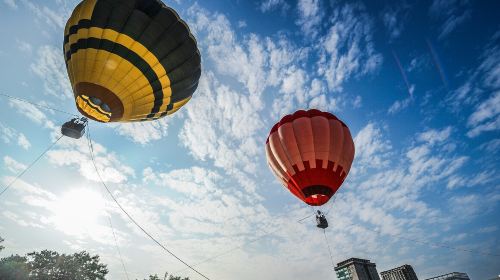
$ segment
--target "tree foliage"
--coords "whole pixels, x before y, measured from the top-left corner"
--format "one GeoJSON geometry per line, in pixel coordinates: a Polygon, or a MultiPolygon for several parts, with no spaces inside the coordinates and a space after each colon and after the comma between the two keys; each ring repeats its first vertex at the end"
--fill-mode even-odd
{"type": "Polygon", "coordinates": [[[157,274],[153,275],[150,275],[148,279],[143,279],[146,280],[164,280],[162,279],[171,280],[190,280],[189,277],[181,278],[183,277],[178,276],[168,275],[168,273],[166,273],[164,278],[163,279],[158,276],[157,274]],[[168,276],[168,278],[165,277],[168,276]]]}
{"type": "Polygon", "coordinates": [[[100,263],[99,256],[92,256],[88,253],[84,251],[72,254],[73,255],[59,254],[58,252],[47,250],[29,253],[25,256],[14,255],[0,260],[0,279],[27,280],[35,279],[38,280],[56,280],[63,279],[86,280],[104,280],[108,271],[106,265],[100,263]]]}
{"type": "Polygon", "coordinates": [[[29,271],[27,262],[27,258],[17,255],[10,255],[12,256],[0,259],[0,279],[22,280],[29,279],[29,271]]]}
{"type": "MultiPolygon", "coordinates": [[[[101,263],[98,255],[91,256],[88,252],[84,251],[68,255],[48,250],[29,253],[24,256],[14,255],[0,259],[0,280],[6,279],[13,280],[59,280],[63,279],[82,280],[104,280],[108,272],[107,266],[101,263]]],[[[191,280],[187,277],[183,278],[179,276],[169,275],[166,273],[164,278],[160,278],[157,274],[148,276],[149,278],[143,280],[191,280]]],[[[5,240],[0,236],[0,244],[5,240]]],[[[5,248],[0,245],[0,251],[5,248]]]]}

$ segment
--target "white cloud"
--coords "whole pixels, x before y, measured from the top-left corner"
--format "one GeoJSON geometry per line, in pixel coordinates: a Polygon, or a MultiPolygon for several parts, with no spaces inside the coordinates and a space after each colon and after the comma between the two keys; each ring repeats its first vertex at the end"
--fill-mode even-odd
{"type": "Polygon", "coordinates": [[[59,99],[73,99],[73,93],[67,74],[64,58],[60,49],[46,45],[39,48],[37,52],[37,61],[30,66],[31,70],[43,80],[44,88],[45,93],[58,98],[59,99]]]}
{"type": "Polygon", "coordinates": [[[465,176],[455,175],[451,176],[448,180],[447,189],[453,189],[464,186],[467,187],[473,187],[481,185],[485,185],[489,183],[493,182],[500,177],[496,176],[494,171],[484,171],[477,174],[469,175],[465,176]]]}
{"type": "Polygon", "coordinates": [[[152,168],[148,167],[143,172],[144,181],[156,184],[156,185],[168,188],[184,194],[190,197],[200,197],[204,196],[209,192],[214,192],[217,188],[216,181],[220,181],[222,177],[218,174],[212,171],[209,171],[199,167],[193,167],[189,169],[174,170],[168,173],[160,173],[154,172],[152,168]]]}
{"type": "MultiPolygon", "coordinates": [[[[446,105],[450,107],[455,112],[460,112],[469,109],[471,105],[479,106],[478,102],[484,102],[486,98],[490,98],[490,103],[492,102],[491,98],[497,95],[498,89],[500,86],[500,65],[500,47],[496,46],[500,33],[491,36],[493,37],[487,42],[479,59],[480,62],[477,67],[472,69],[466,73],[467,77],[462,85],[448,95],[446,99],[446,105]]],[[[470,122],[477,122],[481,116],[479,112],[474,117],[474,119],[469,119],[470,122]]],[[[495,126],[494,122],[489,123],[490,128],[495,126]]],[[[482,130],[486,130],[489,128],[485,126],[482,130]]],[[[478,133],[481,131],[477,131],[472,134],[478,133]]],[[[484,110],[481,114],[486,113],[484,110]]]]}
{"type": "Polygon", "coordinates": [[[4,125],[0,122],[0,130],[1,134],[0,138],[4,143],[8,144],[17,140],[17,144],[22,148],[26,150],[28,150],[31,146],[31,144],[24,134],[19,132],[14,129],[4,125]]]}
{"type": "MultiPolygon", "coordinates": [[[[158,210],[165,206],[155,201],[155,196],[152,196],[150,193],[135,191],[143,196],[142,197],[136,194],[129,192],[127,192],[123,185],[120,189],[116,189],[114,192],[119,202],[135,220],[145,228],[146,228],[149,233],[161,240],[165,240],[172,237],[173,235],[172,229],[162,221],[163,211],[158,210]]],[[[144,233],[137,228],[129,219],[125,214],[121,212],[115,207],[115,211],[125,223],[128,232],[132,231],[136,236],[144,237],[144,233]]]]}
{"type": "MultiPolygon", "coordinates": [[[[328,19],[335,24],[326,34],[316,39],[322,44],[315,44],[311,47],[305,48],[296,47],[285,38],[281,37],[278,43],[267,38],[267,46],[264,53],[264,57],[269,56],[269,68],[263,67],[268,86],[279,86],[279,96],[273,101],[273,118],[278,118],[295,110],[314,107],[321,110],[336,111],[346,104],[354,104],[355,107],[360,105],[361,99],[357,96],[335,95],[331,93],[341,91],[343,83],[351,78],[371,73],[377,69],[382,61],[382,56],[375,52],[371,38],[371,23],[362,5],[344,5],[335,9],[335,13],[328,19]],[[310,71],[303,67],[307,60],[317,55],[312,51],[319,53],[316,71],[310,71]]],[[[318,16],[320,5],[319,1],[304,1],[298,3],[303,15],[314,17],[318,16]]]]}
{"type": "Polygon", "coordinates": [[[495,131],[500,129],[500,91],[498,91],[493,93],[489,98],[477,105],[475,110],[469,117],[467,124],[471,129],[467,132],[467,136],[471,137],[475,137],[479,135],[484,132],[491,131],[495,131]]]}
{"type": "MultiPolygon", "coordinates": [[[[292,72],[290,73],[285,77],[281,86],[281,91],[286,94],[288,94],[292,93],[296,91],[303,91],[303,89],[306,79],[307,79],[305,71],[301,69],[292,69],[292,72]]],[[[300,102],[304,102],[306,100],[299,100],[301,99],[297,100],[300,102]]]]}
{"type": "Polygon", "coordinates": [[[264,90],[269,86],[280,86],[284,90],[288,92],[301,85],[294,82],[293,77],[304,77],[304,71],[291,66],[296,59],[302,59],[301,50],[295,52],[289,51],[294,47],[285,39],[281,38],[275,41],[269,38],[261,38],[254,34],[249,34],[239,41],[227,18],[223,15],[210,13],[195,5],[189,9],[189,13],[193,20],[192,28],[197,34],[200,39],[201,48],[207,58],[215,67],[215,72],[207,71],[203,73],[198,90],[186,110],[187,118],[186,122],[180,133],[180,138],[183,143],[191,152],[195,158],[204,160],[209,159],[214,160],[215,166],[223,168],[238,178],[242,178],[247,175],[238,174],[234,168],[240,166],[245,172],[253,174],[257,166],[254,159],[260,153],[258,142],[257,133],[263,126],[261,112],[264,108],[262,97],[264,90]],[[243,90],[236,91],[226,81],[226,76],[234,79],[243,85],[243,90]]]}
{"type": "Polygon", "coordinates": [[[407,72],[422,71],[424,67],[428,66],[429,62],[429,58],[428,56],[424,54],[413,58],[410,62],[410,64],[407,68],[406,70],[407,72]]]}
{"type": "Polygon", "coordinates": [[[342,91],[342,84],[350,78],[374,72],[382,64],[382,56],[375,51],[372,39],[372,24],[362,5],[345,5],[336,9],[331,19],[333,23],[325,36],[320,39],[322,46],[319,50],[321,56],[318,65],[318,74],[325,78],[331,91],[342,91]]]}
{"type": "Polygon", "coordinates": [[[315,30],[318,24],[320,24],[323,15],[320,8],[321,1],[317,0],[299,0],[297,6],[299,14],[299,18],[296,22],[305,33],[310,36],[314,37],[319,33],[315,30]]]}
{"type": "Polygon", "coordinates": [[[295,46],[285,39],[281,39],[277,42],[267,41],[267,48],[269,55],[270,68],[268,74],[268,82],[270,86],[279,86],[278,94],[272,103],[273,111],[273,118],[278,118],[285,114],[289,114],[298,108],[307,108],[314,99],[326,94],[323,90],[322,82],[316,79],[310,80],[311,77],[305,69],[300,66],[307,56],[308,50],[295,47],[295,46]]]}
{"type": "Polygon", "coordinates": [[[362,128],[354,138],[355,148],[356,146],[355,165],[356,169],[364,170],[366,168],[381,168],[388,164],[387,152],[393,149],[389,141],[384,139],[382,130],[373,123],[369,123],[363,128],[362,128]]]}
{"type": "Polygon", "coordinates": [[[500,88],[500,47],[494,44],[499,38],[500,34],[499,32],[492,37],[491,47],[489,43],[481,58],[483,59],[481,63],[477,69],[483,73],[484,73],[481,78],[482,84],[485,88],[496,89],[500,88]]]}
{"type": "MultiPolygon", "coordinates": [[[[16,224],[23,227],[29,227],[42,228],[46,230],[57,230],[71,237],[77,243],[92,241],[104,244],[113,244],[113,238],[110,229],[107,225],[101,225],[99,221],[106,216],[106,211],[103,198],[96,192],[88,188],[80,189],[73,188],[68,191],[58,195],[46,190],[42,187],[19,179],[13,189],[18,198],[15,198],[23,204],[22,210],[15,208],[18,212],[5,211],[4,216],[16,224]]],[[[118,240],[123,240],[124,235],[120,230],[117,233],[118,240]]],[[[10,177],[5,177],[4,182],[13,179],[10,177]]]]}
{"type": "Polygon", "coordinates": [[[457,234],[443,238],[443,241],[446,242],[456,242],[461,241],[468,237],[468,234],[466,233],[459,233],[461,234],[457,234]]]}
{"type": "Polygon", "coordinates": [[[24,227],[43,228],[43,225],[42,225],[35,220],[30,221],[24,220],[26,219],[21,218],[21,216],[13,212],[9,211],[4,211],[3,214],[4,217],[21,226],[24,227]]]}
{"type": "Polygon", "coordinates": [[[382,16],[382,20],[389,34],[389,38],[392,40],[397,38],[400,36],[404,29],[405,22],[407,18],[409,9],[412,7],[404,2],[400,3],[398,2],[397,4],[387,8],[383,11],[382,16]]]}
{"type": "Polygon", "coordinates": [[[383,20],[384,24],[388,30],[391,38],[398,38],[401,32],[401,28],[402,27],[398,26],[398,21],[396,12],[392,11],[388,11],[383,14],[383,20]]]}
{"type": "Polygon", "coordinates": [[[488,227],[483,227],[479,229],[478,230],[479,233],[489,233],[494,232],[498,230],[498,227],[496,226],[486,226],[488,227]]]}
{"type": "Polygon", "coordinates": [[[500,91],[494,93],[486,100],[477,106],[476,111],[469,117],[468,122],[469,125],[474,126],[486,120],[490,119],[500,113],[500,91]]]}
{"type": "Polygon", "coordinates": [[[491,210],[500,200],[500,196],[497,194],[467,194],[465,195],[455,195],[449,198],[448,202],[453,215],[461,219],[465,220],[469,220],[473,218],[478,215],[483,214],[491,210]]]}
{"type": "Polygon", "coordinates": [[[484,150],[491,154],[495,154],[499,152],[500,150],[500,139],[494,139],[482,144],[480,147],[480,149],[484,150]]]}
{"type": "Polygon", "coordinates": [[[259,8],[261,12],[265,13],[276,9],[280,9],[283,11],[287,10],[289,7],[289,5],[283,0],[263,0],[260,4],[259,8]]]}
{"type": "MultiPolygon", "coordinates": [[[[307,91],[306,83],[308,80],[307,74],[304,70],[295,68],[296,67],[290,67],[284,75],[281,85],[280,89],[281,97],[275,99],[273,105],[274,117],[278,118],[285,114],[289,114],[295,110],[298,104],[306,104],[309,99],[312,103],[308,89],[307,91]]],[[[300,107],[308,107],[303,105],[300,107]]]]}
{"type": "Polygon", "coordinates": [[[389,143],[385,143],[380,130],[371,123],[359,132],[356,138],[356,158],[353,164],[354,169],[366,167],[365,159],[374,159],[386,163],[386,168],[372,169],[376,172],[364,173],[355,172],[349,175],[346,182],[350,189],[342,200],[349,204],[349,208],[345,211],[351,211],[351,215],[358,213],[362,219],[373,224],[377,224],[379,220],[384,220],[379,226],[392,228],[387,230],[393,234],[405,227],[410,227],[416,238],[424,236],[425,230],[419,229],[425,225],[444,221],[445,217],[441,211],[433,208],[424,201],[420,196],[428,188],[435,188],[439,185],[445,184],[462,174],[461,169],[469,159],[465,156],[452,155],[445,151],[450,141],[449,137],[450,131],[449,127],[440,131],[433,129],[414,135],[418,140],[418,144],[405,148],[400,152],[392,150],[389,143]],[[389,157],[399,153],[407,156],[389,161],[389,157]],[[399,216],[404,212],[405,219],[393,217],[396,212],[399,216]],[[377,214],[377,218],[368,218],[377,214]],[[364,208],[368,209],[359,213],[364,208]]]}
{"type": "Polygon", "coordinates": [[[492,131],[496,131],[500,129],[500,115],[497,115],[495,118],[490,121],[481,124],[473,128],[467,132],[467,136],[471,137],[472,138],[477,136],[484,132],[492,131]]]}
{"type": "Polygon", "coordinates": [[[358,95],[354,100],[352,105],[353,105],[354,108],[361,108],[362,106],[362,97],[358,95]]]}
{"type": "Polygon", "coordinates": [[[7,144],[14,140],[16,138],[17,132],[16,130],[5,125],[0,122],[0,132],[1,132],[0,136],[3,142],[7,144]]]}
{"type": "Polygon", "coordinates": [[[193,19],[191,27],[198,36],[204,39],[199,41],[202,48],[204,48],[209,60],[213,62],[216,68],[221,74],[233,77],[243,84],[252,95],[251,101],[254,107],[262,107],[260,96],[265,86],[263,82],[265,79],[263,69],[265,62],[264,46],[260,42],[259,38],[255,35],[251,34],[247,40],[241,44],[237,41],[237,37],[228,20],[225,16],[218,14],[211,14],[196,5],[189,9],[188,13],[193,19]]]}
{"type": "MultiPolygon", "coordinates": [[[[52,193],[36,185],[28,183],[21,179],[17,179],[15,187],[14,186],[13,190],[19,193],[30,195],[25,198],[41,197],[45,199],[51,200],[56,198],[56,196],[52,193]]],[[[3,184],[6,185],[12,181],[15,177],[6,176],[8,177],[2,177],[3,184]]],[[[32,201],[36,201],[40,202],[40,200],[34,200],[32,201]]]]}
{"type": "Polygon", "coordinates": [[[153,141],[159,140],[166,136],[168,131],[168,117],[164,117],[164,118],[153,121],[141,122],[136,122],[123,124],[119,124],[114,127],[116,132],[120,135],[125,136],[130,139],[134,142],[144,145],[153,141]]]}
{"type": "Polygon", "coordinates": [[[421,181],[432,180],[439,180],[448,177],[464,165],[468,158],[469,157],[464,156],[453,158],[448,158],[433,151],[431,145],[426,143],[412,148],[406,153],[407,158],[409,159],[411,164],[409,168],[411,172],[416,173],[428,172],[429,177],[421,181]]]}
{"type": "Polygon", "coordinates": [[[242,20],[238,21],[238,27],[241,28],[247,27],[247,25],[246,21],[242,20]]]}
{"type": "Polygon", "coordinates": [[[16,4],[16,0],[3,0],[4,3],[8,6],[13,9],[17,9],[18,7],[17,2],[16,4]]]}
{"type": "Polygon", "coordinates": [[[273,103],[273,118],[277,118],[284,114],[288,114],[297,108],[314,107],[325,110],[336,110],[343,101],[337,96],[333,96],[325,90],[320,79],[313,79],[302,66],[308,57],[309,48],[298,48],[284,36],[280,36],[276,39],[268,38],[262,38],[252,33],[245,36],[239,41],[227,18],[218,14],[211,14],[196,5],[189,9],[189,13],[194,19],[193,29],[200,39],[202,49],[206,49],[206,56],[215,66],[215,73],[234,78],[242,84],[248,92],[249,101],[256,112],[263,110],[262,93],[269,87],[278,87],[278,94],[273,103]]]}
{"type": "Polygon", "coordinates": [[[15,108],[18,112],[37,124],[43,125],[45,127],[54,130],[56,129],[56,125],[39,109],[35,106],[31,104],[15,100],[13,100],[9,102],[10,107],[15,108]]]}
{"type": "Polygon", "coordinates": [[[449,102],[453,110],[457,111],[463,108],[462,105],[469,105],[475,102],[477,98],[477,94],[475,94],[471,80],[467,81],[463,85],[456,89],[452,92],[451,96],[449,96],[447,101],[449,102]]]}
{"type": "MultiPolygon", "coordinates": [[[[74,141],[73,139],[65,138],[69,141],[64,141],[58,146],[47,153],[47,157],[51,163],[57,166],[68,166],[76,168],[82,176],[91,181],[100,181],[99,177],[93,165],[87,145],[84,141],[74,141]]],[[[103,146],[93,141],[93,146],[96,165],[102,177],[105,182],[119,183],[126,182],[130,177],[134,177],[134,170],[120,161],[114,153],[110,152],[103,146]]]]}
{"type": "Polygon", "coordinates": [[[500,178],[496,173],[495,170],[490,170],[488,171],[484,171],[479,173],[472,176],[471,177],[468,182],[468,185],[472,186],[485,185],[494,182],[500,178]]]}
{"type": "Polygon", "coordinates": [[[51,27],[55,29],[60,29],[64,28],[65,23],[65,19],[69,18],[69,14],[71,11],[65,5],[61,6],[59,10],[55,11],[45,6],[40,6],[28,0],[20,0],[23,4],[25,6],[32,12],[33,12],[38,20],[41,20],[47,24],[51,27]]]}
{"type": "Polygon", "coordinates": [[[397,100],[390,106],[388,110],[388,114],[393,115],[403,110],[409,106],[413,100],[413,97],[411,96],[408,97],[402,100],[397,100]]]}
{"type": "Polygon", "coordinates": [[[266,76],[270,86],[278,86],[289,72],[293,70],[300,69],[300,65],[307,59],[309,49],[297,47],[285,37],[280,37],[278,40],[274,41],[269,38],[266,38],[265,42],[268,55],[269,67],[266,76]]]}
{"type": "Polygon", "coordinates": [[[442,27],[442,30],[439,36],[441,38],[445,37],[446,35],[450,33],[454,30],[460,25],[470,18],[471,14],[469,11],[465,11],[465,12],[459,15],[448,18],[444,23],[442,27]]]}
{"type": "Polygon", "coordinates": [[[4,164],[9,171],[16,174],[20,172],[26,168],[26,165],[23,164],[17,161],[9,156],[4,156],[3,160],[4,162],[4,164]]]}
{"type": "Polygon", "coordinates": [[[42,221],[60,231],[79,240],[86,240],[90,239],[103,244],[113,244],[113,239],[111,231],[109,227],[106,223],[102,224],[98,220],[103,220],[106,216],[106,208],[104,198],[97,192],[88,188],[74,188],[57,197],[45,206],[49,213],[42,221]]]}
{"type": "Polygon", "coordinates": [[[31,143],[29,141],[25,136],[24,134],[20,133],[19,132],[18,142],[17,142],[19,146],[26,150],[27,150],[31,147],[31,143]]]}
{"type": "Polygon", "coordinates": [[[441,22],[441,30],[439,36],[440,39],[445,37],[453,31],[460,25],[464,23],[471,16],[469,8],[469,0],[434,0],[429,10],[430,15],[437,19],[441,22]]]}
{"type": "Polygon", "coordinates": [[[263,109],[262,95],[267,86],[279,86],[282,82],[293,70],[292,68],[298,69],[297,64],[306,58],[306,50],[297,48],[288,40],[284,37],[280,37],[276,40],[267,37],[262,38],[252,33],[248,34],[241,39],[238,38],[229,21],[225,16],[216,13],[212,14],[195,5],[189,9],[189,14],[193,19],[192,29],[200,39],[200,47],[206,59],[215,66],[215,73],[220,75],[221,81],[225,81],[226,77],[234,78],[243,85],[251,105],[257,112],[263,109]]]}
{"type": "Polygon", "coordinates": [[[257,131],[262,127],[262,122],[255,108],[252,104],[250,96],[235,92],[226,86],[219,83],[212,73],[206,71],[201,78],[197,93],[186,110],[187,119],[180,133],[180,140],[195,158],[202,160],[210,159],[214,161],[215,166],[223,168],[232,173],[235,167],[239,167],[248,172],[253,173],[257,166],[253,158],[260,152],[256,136],[257,131]]]}
{"type": "Polygon", "coordinates": [[[452,127],[450,126],[449,126],[441,130],[431,129],[430,129],[424,132],[418,134],[417,139],[420,141],[428,143],[431,145],[435,144],[433,143],[438,143],[446,141],[450,136],[452,131],[452,127]]]}
{"type": "MultiPolygon", "coordinates": [[[[113,184],[113,192],[126,209],[157,238],[191,262],[201,260],[237,246],[243,247],[227,256],[200,266],[200,270],[219,279],[229,278],[237,272],[242,280],[262,278],[258,271],[267,271],[265,279],[299,279],[331,277],[332,270],[326,269],[330,264],[322,233],[316,230],[312,219],[300,225],[294,221],[311,213],[307,207],[300,208],[298,201],[287,203],[293,198],[268,178],[262,148],[273,114],[290,113],[299,106],[319,107],[334,111],[346,104],[358,107],[364,99],[356,93],[347,101],[341,93],[332,94],[322,76],[304,67],[314,59],[313,50],[297,47],[282,35],[277,39],[248,34],[238,35],[224,16],[197,9],[192,14],[205,65],[199,88],[182,114],[179,139],[197,162],[195,167],[162,171],[152,167],[144,168],[138,179],[142,184],[133,185],[134,171],[108,149],[95,144],[99,168],[113,184]],[[258,242],[246,243],[269,229],[279,229],[258,242]]],[[[468,159],[445,146],[452,144],[458,128],[429,129],[410,136],[414,141],[407,148],[404,141],[389,141],[387,129],[374,120],[361,129],[356,136],[357,157],[353,169],[368,171],[349,175],[329,216],[331,224],[327,234],[332,246],[334,262],[350,257],[353,251],[381,263],[387,264],[411,255],[416,262],[425,263],[420,256],[410,253],[422,249],[413,243],[396,241],[390,234],[400,234],[422,240],[441,239],[444,231],[450,237],[449,228],[462,220],[447,221],[442,209],[426,200],[427,191],[446,192],[445,187],[461,175],[468,159]],[[395,257],[391,254],[404,246],[407,251],[395,257]]],[[[22,201],[35,209],[33,216],[12,211],[4,216],[26,226],[47,225],[69,236],[77,237],[71,248],[94,248],[103,257],[107,252],[100,244],[111,239],[108,227],[99,227],[89,243],[81,243],[86,235],[80,235],[62,219],[42,219],[42,214],[60,212],[62,200],[53,193],[25,194],[22,201]]],[[[119,218],[115,224],[120,240],[128,241],[124,246],[137,275],[151,269],[172,271],[180,267],[156,248],[113,206],[107,209],[119,218]]],[[[60,169],[74,169],[91,181],[96,181],[95,172],[89,160],[87,148],[78,145],[65,138],[48,160],[60,169]]],[[[166,137],[167,121],[120,127],[121,134],[142,145],[166,137]]],[[[331,36],[328,41],[329,53],[321,63],[327,65],[337,49],[337,58],[348,55],[351,39],[342,45],[334,45],[335,37],[331,36]]],[[[365,57],[358,62],[360,66],[339,82],[339,87],[349,79],[356,77],[366,69],[376,69],[380,63],[365,57]]],[[[492,180],[489,172],[472,175],[476,183],[492,180]]],[[[491,141],[483,145],[485,150],[496,150],[497,143],[491,141]]],[[[351,32],[368,27],[359,23],[351,32]]],[[[36,192],[51,188],[42,186],[36,192]]],[[[17,138],[9,137],[8,141],[15,142],[17,138]]],[[[46,121],[47,115],[37,115],[46,121]]],[[[0,139],[4,140],[6,134],[2,133],[0,139]]]]}
{"type": "Polygon", "coordinates": [[[18,45],[19,50],[26,53],[31,54],[33,49],[32,45],[24,41],[16,40],[18,45]]]}

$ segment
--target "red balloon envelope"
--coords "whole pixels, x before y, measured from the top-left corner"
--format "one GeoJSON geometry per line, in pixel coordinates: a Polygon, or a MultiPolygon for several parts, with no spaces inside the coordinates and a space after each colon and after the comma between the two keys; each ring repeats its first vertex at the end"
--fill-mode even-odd
{"type": "Polygon", "coordinates": [[[275,174],[290,191],[301,200],[310,205],[315,206],[323,205],[332,197],[342,184],[350,170],[355,151],[354,143],[349,128],[333,114],[313,109],[308,111],[300,110],[291,115],[286,116],[273,126],[266,142],[266,153],[268,163],[275,174]]]}

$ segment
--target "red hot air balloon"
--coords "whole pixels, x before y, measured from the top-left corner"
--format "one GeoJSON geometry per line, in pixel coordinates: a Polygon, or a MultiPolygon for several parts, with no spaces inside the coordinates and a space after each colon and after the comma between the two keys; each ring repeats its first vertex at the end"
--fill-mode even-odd
{"type": "Polygon", "coordinates": [[[333,114],[313,109],[308,111],[300,110],[291,115],[286,115],[272,128],[266,142],[266,153],[268,163],[275,174],[289,191],[301,200],[312,206],[320,206],[328,202],[340,187],[349,172],[355,153],[354,143],[349,128],[333,114]]]}

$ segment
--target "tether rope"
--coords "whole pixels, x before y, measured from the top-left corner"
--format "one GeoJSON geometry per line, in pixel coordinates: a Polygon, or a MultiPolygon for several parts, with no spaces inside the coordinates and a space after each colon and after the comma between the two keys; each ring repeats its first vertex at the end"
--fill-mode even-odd
{"type": "Polygon", "coordinates": [[[46,149],[29,165],[12,180],[0,193],[0,196],[2,196],[14,183],[32,167],[33,167],[35,163],[39,161],[48,151],[54,147],[57,142],[64,136],[62,135],[55,141],[46,149]]]}
{"type": "Polygon", "coordinates": [[[326,235],[326,231],[324,228],[323,231],[326,243],[328,248],[328,253],[329,251],[330,258],[332,265],[332,267],[335,267],[331,250],[328,239],[326,235]]]}
{"type": "Polygon", "coordinates": [[[138,223],[123,207],[118,201],[102,178],[102,177],[97,167],[94,156],[92,140],[91,139],[89,130],[89,126],[87,124],[87,137],[91,158],[92,162],[100,181],[105,188],[108,193],[115,203],[121,210],[140,230],[165,251],[193,271],[204,278],[210,280],[209,278],[197,270],[179,257],[167,248],[155,238],[138,223]]]}
{"type": "Polygon", "coordinates": [[[119,256],[124,272],[126,276],[127,280],[129,280],[129,276],[124,262],[123,259],[120,248],[119,247],[115,232],[114,228],[112,224],[111,218],[108,213],[108,219],[110,227],[112,231],[113,236],[115,243],[116,248],[118,252],[119,256]]]}
{"type": "Polygon", "coordinates": [[[55,111],[69,115],[74,116],[78,116],[77,114],[71,113],[58,109],[48,106],[32,102],[22,98],[11,96],[6,94],[0,93],[0,96],[2,96],[15,100],[27,103],[37,107],[55,111]]]}

